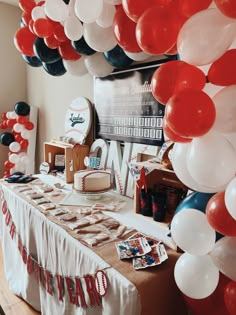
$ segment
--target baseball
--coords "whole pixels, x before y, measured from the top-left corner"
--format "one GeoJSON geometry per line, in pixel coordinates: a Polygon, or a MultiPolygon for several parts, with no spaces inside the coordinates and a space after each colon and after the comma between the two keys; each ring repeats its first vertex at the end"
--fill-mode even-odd
{"type": "Polygon", "coordinates": [[[95,274],[95,284],[96,290],[100,297],[104,297],[106,295],[108,288],[108,280],[106,275],[104,271],[100,270],[98,270],[95,274]]]}

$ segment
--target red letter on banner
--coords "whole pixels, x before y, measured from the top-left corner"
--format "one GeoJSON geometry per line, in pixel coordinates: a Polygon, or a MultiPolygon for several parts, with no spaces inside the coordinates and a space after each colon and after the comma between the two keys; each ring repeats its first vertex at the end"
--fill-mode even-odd
{"type": "Polygon", "coordinates": [[[22,253],[22,249],[23,245],[22,247],[22,242],[20,237],[18,234],[18,248],[20,253],[22,253]]]}
{"type": "Polygon", "coordinates": [[[13,240],[15,234],[16,228],[14,223],[12,221],[10,229],[10,235],[13,240]]]}
{"type": "Polygon", "coordinates": [[[91,306],[95,306],[96,303],[98,305],[96,306],[101,306],[101,305],[98,294],[96,290],[95,283],[93,277],[91,275],[88,275],[84,276],[84,278],[86,283],[87,291],[87,292],[89,296],[91,306]]]}
{"type": "Polygon", "coordinates": [[[63,280],[64,280],[62,276],[58,275],[56,275],[57,282],[58,286],[59,294],[59,300],[62,301],[63,301],[63,284],[64,284],[63,280]]]}
{"type": "Polygon", "coordinates": [[[67,290],[70,298],[70,303],[75,304],[76,304],[76,300],[74,294],[74,287],[75,287],[74,283],[72,279],[68,277],[65,277],[66,281],[67,290]]]}
{"type": "Polygon", "coordinates": [[[5,215],[7,211],[7,204],[5,199],[2,204],[2,213],[5,215]]]}
{"type": "Polygon", "coordinates": [[[6,215],[5,220],[6,225],[7,227],[10,223],[11,217],[11,213],[8,211],[6,215]]]}
{"type": "Polygon", "coordinates": [[[76,287],[76,291],[75,293],[77,298],[76,305],[85,308],[87,307],[84,296],[84,294],[81,284],[80,280],[77,276],[75,279],[76,287]],[[79,300],[80,298],[80,302],[79,304],[79,300]]]}
{"type": "Polygon", "coordinates": [[[35,260],[34,262],[34,273],[35,279],[38,283],[39,281],[39,266],[37,262],[35,260]]]}
{"type": "Polygon", "coordinates": [[[30,254],[28,254],[27,261],[27,271],[29,275],[32,273],[33,267],[33,262],[32,258],[30,254]]]}
{"type": "Polygon", "coordinates": [[[53,295],[52,290],[53,292],[52,283],[52,279],[53,277],[51,273],[47,270],[45,271],[46,273],[46,284],[47,292],[51,295],[53,295]]]}

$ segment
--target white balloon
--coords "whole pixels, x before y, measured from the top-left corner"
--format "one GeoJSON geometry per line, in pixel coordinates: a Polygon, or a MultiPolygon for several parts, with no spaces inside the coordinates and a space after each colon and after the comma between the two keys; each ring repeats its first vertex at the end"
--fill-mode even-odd
{"type": "Polygon", "coordinates": [[[190,147],[190,143],[175,143],[173,148],[171,152],[171,159],[172,165],[176,175],[182,183],[183,183],[192,190],[200,192],[209,193],[213,193],[221,191],[225,190],[223,189],[225,188],[220,186],[218,187],[208,187],[204,185],[200,185],[200,184],[196,182],[190,174],[186,166],[186,157],[188,153],[188,151],[190,147]]]}
{"type": "Polygon", "coordinates": [[[76,0],[74,8],[75,8],[75,13],[76,15],[82,22],[87,23],[91,23],[95,22],[97,18],[101,15],[103,8],[103,0],[99,0],[93,1],[95,0],[76,0]]]}
{"type": "Polygon", "coordinates": [[[202,137],[194,138],[191,143],[186,157],[187,167],[190,174],[195,181],[201,185],[204,185],[208,187],[222,187],[226,188],[227,184],[234,178],[236,171],[236,152],[233,147],[229,142],[223,135],[219,133],[214,131],[210,131],[202,137]]]}
{"type": "Polygon", "coordinates": [[[88,71],[89,72],[94,76],[100,77],[104,77],[110,74],[114,69],[106,60],[103,54],[101,53],[95,53],[94,55],[85,57],[85,65],[88,71]]]}
{"type": "Polygon", "coordinates": [[[32,9],[31,14],[31,18],[32,16],[33,21],[35,21],[40,18],[44,18],[46,17],[45,8],[44,10],[44,5],[40,6],[36,6],[32,9]]]}
{"type": "Polygon", "coordinates": [[[180,256],[176,263],[174,271],[174,275],[176,283],[179,289],[187,296],[196,299],[201,299],[205,298],[209,296],[213,293],[217,286],[219,281],[219,271],[213,262],[209,255],[198,256],[192,255],[188,253],[184,253],[184,254],[180,256]]]}
{"type": "Polygon", "coordinates": [[[11,119],[15,119],[19,116],[18,115],[14,110],[12,113],[11,111],[10,117],[11,115],[11,119]]]}
{"type": "Polygon", "coordinates": [[[225,192],[225,204],[228,211],[232,217],[236,220],[236,176],[227,186],[225,192]]]}
{"type": "Polygon", "coordinates": [[[20,162],[19,160],[20,164],[22,164],[24,166],[26,166],[29,162],[30,160],[28,156],[26,155],[20,157],[20,162]]]}
{"type": "Polygon", "coordinates": [[[17,123],[15,125],[14,123],[13,130],[18,133],[19,133],[23,131],[24,129],[24,125],[17,123]]]}
{"type": "Polygon", "coordinates": [[[84,75],[89,72],[88,71],[86,67],[84,62],[85,60],[84,56],[78,60],[74,61],[64,60],[63,61],[64,66],[68,73],[75,76],[80,76],[84,75]]]}
{"type": "Polygon", "coordinates": [[[236,132],[236,103],[232,100],[236,100],[236,85],[232,85],[226,87],[222,89],[213,97],[213,101],[215,105],[216,113],[216,117],[214,125],[213,124],[213,129],[223,133],[227,133],[236,132]]]}
{"type": "Polygon", "coordinates": [[[30,139],[31,137],[31,132],[28,130],[23,130],[21,134],[22,138],[26,139],[30,139]]]}
{"type": "Polygon", "coordinates": [[[13,153],[13,155],[12,153],[9,157],[9,161],[14,164],[18,163],[19,159],[19,158],[18,154],[13,153]]]}
{"type": "Polygon", "coordinates": [[[64,28],[65,34],[67,37],[68,38],[73,41],[77,41],[77,40],[81,39],[81,38],[83,34],[83,26],[79,19],[76,16],[72,15],[73,16],[68,16],[66,20],[65,19],[64,28]]]}
{"type": "Polygon", "coordinates": [[[112,27],[106,28],[101,27],[95,23],[90,23],[88,24],[84,23],[84,38],[88,45],[93,49],[98,52],[105,52],[110,50],[114,48],[117,44],[117,42],[114,36],[113,30],[112,27]]]}
{"type": "Polygon", "coordinates": [[[135,61],[142,61],[152,58],[152,56],[151,55],[144,52],[135,53],[129,52],[124,50],[125,54],[130,58],[135,61]]]}
{"type": "Polygon", "coordinates": [[[203,10],[193,15],[185,22],[178,35],[177,44],[178,50],[181,60],[197,66],[210,64],[222,56],[232,43],[235,36],[235,20],[227,17],[218,10],[213,8],[209,9],[203,10]]]}
{"type": "Polygon", "coordinates": [[[19,143],[17,142],[12,142],[9,146],[9,150],[12,152],[16,152],[20,151],[21,147],[19,143]]]}
{"type": "Polygon", "coordinates": [[[12,116],[13,112],[7,112],[6,115],[7,120],[8,119],[12,119],[12,116]]]}
{"type": "Polygon", "coordinates": [[[116,9],[114,5],[106,3],[103,4],[103,9],[100,15],[96,20],[96,23],[100,26],[105,28],[107,27],[111,27],[113,23],[113,21],[116,11],[116,9]]]}
{"type": "Polygon", "coordinates": [[[224,236],[224,237],[217,241],[213,249],[210,254],[211,257],[216,267],[225,275],[229,278],[234,281],[236,281],[236,270],[235,266],[236,256],[236,237],[234,237],[224,236]]]}
{"type": "Polygon", "coordinates": [[[208,222],[206,215],[202,212],[198,210],[194,209],[183,209],[175,215],[171,223],[171,235],[173,239],[179,248],[193,255],[203,255],[207,254],[212,250],[215,243],[216,235],[215,231],[208,222]]]}
{"type": "Polygon", "coordinates": [[[45,3],[45,10],[46,14],[51,20],[59,22],[64,22],[68,16],[69,12],[69,7],[62,1],[64,0],[47,0],[45,3]]]}

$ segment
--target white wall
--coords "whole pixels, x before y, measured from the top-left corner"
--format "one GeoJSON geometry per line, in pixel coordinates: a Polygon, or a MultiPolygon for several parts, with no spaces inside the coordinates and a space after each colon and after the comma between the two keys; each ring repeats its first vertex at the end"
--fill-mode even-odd
{"type": "MultiPolygon", "coordinates": [[[[0,54],[0,67],[1,71],[0,78],[0,113],[14,110],[15,103],[21,100],[26,101],[29,105],[33,105],[39,108],[38,124],[36,148],[36,173],[40,164],[43,160],[43,143],[59,136],[64,135],[64,119],[66,111],[72,100],[80,96],[86,97],[93,102],[93,77],[89,74],[80,77],[76,77],[66,74],[60,77],[55,77],[48,74],[42,67],[36,68],[27,65],[14,45],[14,37],[15,33],[20,27],[20,23],[22,12],[19,7],[10,5],[0,2],[0,27],[1,31],[0,54]]],[[[5,170],[3,163],[7,160],[8,148],[0,144],[0,178],[5,170]]],[[[0,130],[1,135],[6,130],[0,130]]]]}
{"type": "Polygon", "coordinates": [[[93,99],[93,77],[89,74],[79,77],[72,76],[67,73],[60,77],[55,77],[48,74],[42,67],[38,68],[34,68],[29,66],[27,68],[27,84],[28,104],[33,105],[39,108],[38,125],[36,149],[36,173],[38,170],[39,165],[43,160],[43,143],[52,139],[64,135],[64,126],[65,114],[72,100],[80,96],[87,97],[92,103],[93,99]]]}
{"type": "MultiPolygon", "coordinates": [[[[14,110],[15,103],[21,100],[26,101],[26,64],[22,61],[23,59],[16,49],[14,43],[14,37],[15,33],[19,28],[22,11],[17,7],[6,4],[0,2],[0,113],[14,110]]],[[[8,148],[0,144],[0,178],[3,174],[5,169],[3,165],[8,156],[8,148]]],[[[0,135],[4,132],[10,130],[0,130],[0,135]]]]}

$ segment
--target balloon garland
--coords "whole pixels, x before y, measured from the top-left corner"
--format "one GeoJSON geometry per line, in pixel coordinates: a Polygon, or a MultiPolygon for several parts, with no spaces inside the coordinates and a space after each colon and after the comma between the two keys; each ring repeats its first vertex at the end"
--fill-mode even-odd
{"type": "Polygon", "coordinates": [[[22,101],[18,101],[14,107],[14,111],[3,113],[1,114],[0,129],[5,130],[10,129],[10,131],[5,131],[1,134],[0,139],[0,143],[5,146],[8,146],[9,148],[8,160],[5,161],[4,166],[5,167],[4,178],[8,177],[12,174],[18,172],[25,173],[27,163],[29,163],[29,159],[27,155],[27,151],[30,139],[31,139],[31,132],[34,128],[34,123],[30,121],[29,115],[30,113],[30,106],[26,103],[22,101]]]}
{"type": "MultiPolygon", "coordinates": [[[[62,75],[68,72],[74,75],[83,75],[86,71],[96,76],[106,76],[116,68],[126,67],[134,61],[148,60],[151,55],[178,54],[180,60],[167,62],[158,68],[154,74],[151,82],[152,92],[155,98],[166,106],[163,128],[165,135],[175,143],[170,156],[175,173],[184,184],[196,192],[215,194],[209,200],[203,212],[191,207],[178,211],[171,222],[171,233],[176,244],[185,252],[176,263],[174,276],[177,284],[190,308],[198,315],[206,314],[235,315],[236,309],[236,270],[233,263],[236,258],[236,240],[235,235],[236,205],[236,109],[235,105],[236,87],[235,67],[236,53],[235,45],[236,13],[236,0],[152,0],[148,1],[144,0],[47,0],[36,3],[32,0],[18,0],[22,11],[22,25],[15,35],[14,41],[24,60],[33,67],[42,66],[50,74],[55,76],[62,75]],[[223,233],[223,237],[215,242],[215,232],[223,233]],[[212,94],[209,88],[219,87],[217,92],[212,94]]],[[[9,144],[12,140],[11,135],[6,134],[3,141],[9,144]]]]}

